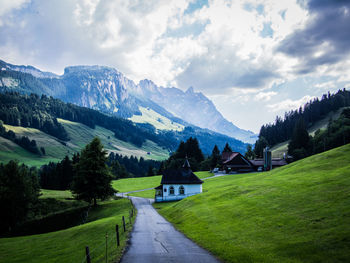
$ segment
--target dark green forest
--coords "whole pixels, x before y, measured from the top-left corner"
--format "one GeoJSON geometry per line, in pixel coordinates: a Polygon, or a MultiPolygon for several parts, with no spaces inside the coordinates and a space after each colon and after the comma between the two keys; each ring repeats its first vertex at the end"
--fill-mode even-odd
{"type": "Polygon", "coordinates": [[[332,111],[336,111],[340,108],[350,106],[350,92],[344,89],[334,94],[324,94],[320,100],[317,98],[305,104],[303,108],[301,107],[297,110],[286,112],[284,118],[277,116],[275,122],[271,124],[267,124],[262,126],[259,133],[259,138],[264,138],[271,147],[277,144],[291,139],[293,134],[293,130],[299,119],[303,119],[306,128],[310,127],[318,121],[324,118],[328,113],[332,111]]]}
{"type": "Polygon", "coordinates": [[[295,161],[306,157],[315,154],[328,150],[350,143],[350,108],[345,108],[350,106],[350,92],[344,89],[334,94],[324,94],[321,100],[315,99],[297,110],[286,113],[284,120],[277,116],[275,123],[262,126],[260,131],[259,138],[255,143],[254,154],[258,157],[262,157],[263,149],[267,146],[271,147],[279,143],[289,140],[288,149],[288,154],[292,156],[295,161]],[[326,117],[330,112],[344,108],[337,120],[330,119],[326,129],[321,130],[319,129],[315,132],[314,136],[310,136],[307,129],[320,120],[326,117]]]}

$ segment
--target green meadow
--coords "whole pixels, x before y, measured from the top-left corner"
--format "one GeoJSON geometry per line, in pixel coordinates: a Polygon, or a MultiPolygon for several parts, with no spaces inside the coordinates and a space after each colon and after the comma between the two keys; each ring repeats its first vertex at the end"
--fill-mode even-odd
{"type": "Polygon", "coordinates": [[[177,202],[154,204],[159,212],[187,236],[225,262],[350,262],[350,144],[293,163],[284,167],[276,169],[270,172],[224,176],[206,180],[203,186],[203,193],[177,202]]]}
{"type": "MultiPolygon", "coordinates": [[[[135,178],[128,178],[124,179],[114,180],[112,184],[114,189],[115,188],[119,193],[134,191],[156,187],[160,185],[161,179],[162,176],[158,175],[160,176],[145,177],[135,178]]],[[[155,191],[153,190],[148,190],[146,191],[131,193],[128,195],[133,196],[148,198],[154,198],[155,191]]],[[[213,174],[207,171],[202,171],[200,172],[195,172],[196,175],[201,179],[213,176],[213,174]]]]}
{"type": "MultiPolygon", "coordinates": [[[[122,254],[126,244],[128,234],[132,227],[128,220],[130,211],[132,207],[130,201],[126,199],[101,202],[96,208],[91,208],[87,219],[87,223],[63,230],[43,234],[8,238],[0,238],[0,262],[13,263],[18,262],[86,262],[85,257],[85,246],[89,246],[92,262],[105,262],[106,236],[107,235],[108,262],[118,262],[122,254]],[[120,238],[121,246],[117,247],[115,227],[117,223],[120,228],[120,238]],[[122,216],[125,216],[127,225],[127,232],[123,234],[122,225],[122,216]]],[[[44,196],[51,197],[56,196],[59,198],[66,198],[69,194],[65,191],[58,193],[60,191],[48,192],[44,191],[44,196]]]]}

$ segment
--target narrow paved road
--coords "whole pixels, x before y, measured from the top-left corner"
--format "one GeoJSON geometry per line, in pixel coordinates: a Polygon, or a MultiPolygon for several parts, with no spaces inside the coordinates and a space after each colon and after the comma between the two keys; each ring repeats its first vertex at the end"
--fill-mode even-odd
{"type": "Polygon", "coordinates": [[[134,197],[130,197],[138,211],[134,227],[131,238],[131,244],[128,250],[123,257],[121,263],[155,263],[160,262],[165,263],[172,262],[177,263],[175,262],[187,263],[185,262],[195,263],[220,262],[213,257],[213,256],[180,233],[154,209],[149,199],[134,197]]]}

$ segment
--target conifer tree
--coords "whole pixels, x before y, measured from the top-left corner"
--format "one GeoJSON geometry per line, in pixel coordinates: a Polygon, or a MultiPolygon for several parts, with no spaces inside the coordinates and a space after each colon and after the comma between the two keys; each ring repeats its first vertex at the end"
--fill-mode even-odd
{"type": "Polygon", "coordinates": [[[220,151],[217,146],[218,145],[215,145],[212,151],[211,160],[211,168],[215,168],[217,165],[221,163],[221,156],[220,151]]]}
{"type": "Polygon", "coordinates": [[[223,152],[232,152],[232,150],[228,143],[227,142],[224,148],[223,152]]]}
{"type": "Polygon", "coordinates": [[[247,145],[247,149],[245,155],[246,158],[251,160],[255,158],[255,154],[253,150],[252,151],[252,147],[249,143],[249,145],[247,145]]]}
{"type": "Polygon", "coordinates": [[[0,209],[2,212],[0,219],[0,232],[10,230],[17,225],[25,220],[26,217],[31,208],[37,203],[40,192],[40,188],[37,175],[35,169],[30,169],[24,165],[19,165],[16,161],[11,161],[5,165],[0,163],[0,209]]]}
{"type": "Polygon", "coordinates": [[[154,172],[152,166],[149,166],[147,174],[148,178],[150,176],[154,176],[154,172]]]}
{"type": "Polygon", "coordinates": [[[296,161],[297,160],[308,156],[310,151],[311,146],[310,144],[311,142],[310,137],[306,129],[305,124],[303,119],[299,119],[295,126],[293,131],[293,135],[290,142],[288,146],[288,153],[292,155],[296,161]]]}
{"type": "Polygon", "coordinates": [[[77,199],[84,200],[90,203],[93,202],[94,206],[98,205],[97,204],[97,199],[101,199],[103,200],[114,194],[115,192],[111,185],[112,176],[110,171],[106,164],[107,158],[107,152],[103,148],[100,139],[96,137],[82,150],[79,161],[75,167],[75,174],[73,180],[72,187],[72,191],[77,199]]]}

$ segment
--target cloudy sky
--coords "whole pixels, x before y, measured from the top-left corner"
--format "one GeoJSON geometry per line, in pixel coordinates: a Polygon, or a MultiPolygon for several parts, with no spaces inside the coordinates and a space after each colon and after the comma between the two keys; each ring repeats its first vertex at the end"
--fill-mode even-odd
{"type": "Polygon", "coordinates": [[[114,67],[136,82],[145,78],[153,80],[158,85],[177,87],[185,91],[190,86],[209,97],[224,116],[239,127],[258,132],[262,124],[274,121],[276,115],[283,115],[285,111],[297,108],[316,96],[320,97],[324,93],[350,87],[350,0],[231,0],[131,0],[127,1],[97,0],[0,0],[0,59],[13,64],[32,65],[42,70],[62,74],[66,65],[104,65],[114,67]]]}

